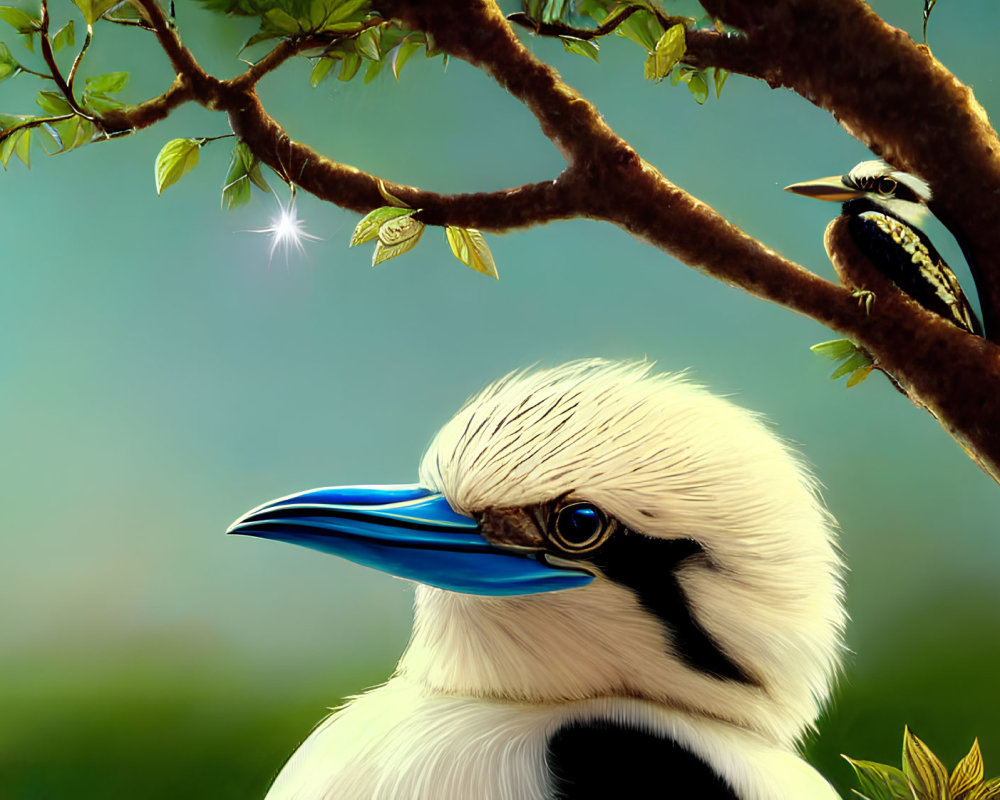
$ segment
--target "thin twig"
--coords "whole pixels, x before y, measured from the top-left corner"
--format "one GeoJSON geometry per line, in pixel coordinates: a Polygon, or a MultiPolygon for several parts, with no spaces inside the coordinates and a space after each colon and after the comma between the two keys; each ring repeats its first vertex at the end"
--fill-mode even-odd
{"type": "Polygon", "coordinates": [[[87,29],[87,33],[83,44],[72,65],[67,81],[68,89],[72,95],[73,87],[76,74],[81,62],[91,43],[93,38],[93,27],[88,22],[87,29]]]}
{"type": "Polygon", "coordinates": [[[631,4],[620,8],[613,12],[600,24],[594,28],[577,28],[561,22],[545,22],[531,18],[527,13],[518,12],[507,15],[507,20],[530,30],[537,35],[551,37],[568,36],[579,39],[590,40],[610,34],[621,24],[638,11],[652,12],[665,30],[677,24],[688,26],[694,22],[692,18],[681,16],[668,16],[645,5],[631,4]]]}
{"type": "Polygon", "coordinates": [[[93,117],[86,112],[79,106],[74,97],[71,89],[62,75],[56,62],[49,37],[49,18],[47,0],[41,0],[41,16],[39,29],[41,50],[45,61],[50,70],[52,78],[69,105],[78,115],[93,122],[93,117]]]}

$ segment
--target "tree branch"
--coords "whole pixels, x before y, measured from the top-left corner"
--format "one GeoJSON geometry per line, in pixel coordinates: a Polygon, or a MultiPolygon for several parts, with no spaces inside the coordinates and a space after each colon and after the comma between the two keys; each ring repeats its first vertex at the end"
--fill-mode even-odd
{"type": "MultiPolygon", "coordinates": [[[[500,231],[578,215],[610,221],[705,273],[817,320],[864,346],[914,401],[928,408],[994,478],[1000,481],[1000,348],[961,331],[910,300],[892,286],[880,287],[870,316],[848,288],[831,283],[775,253],[665,178],[608,127],[597,110],[521,44],[493,0],[443,0],[424,4],[409,0],[375,0],[377,10],[433,37],[437,47],[484,70],[535,115],[543,133],[559,147],[569,165],[557,179],[490,193],[443,195],[385,181],[387,190],[417,209],[422,222],[500,231]]],[[[874,16],[860,0],[792,0],[774,5],[740,0],[704,0],[706,8],[730,24],[752,31],[747,37],[689,31],[689,56],[697,62],[757,75],[773,85],[787,85],[833,113],[873,149],[923,175],[945,175],[936,202],[944,213],[967,210],[953,188],[984,155],[991,165],[976,191],[986,205],[957,229],[970,235],[972,253],[983,247],[980,226],[996,216],[987,194],[1000,184],[1000,144],[970,92],[919,47],[874,16]],[[885,113],[906,100],[931,115],[930,130],[946,130],[946,140],[920,132],[909,142],[912,116],[885,113]],[[972,136],[949,173],[942,161],[955,157],[948,145],[957,137],[972,136]],[[949,128],[943,117],[957,107],[961,113],[949,128]],[[863,51],[856,64],[850,57],[860,47],[863,51]]],[[[377,177],[331,160],[292,139],[263,108],[254,90],[256,81],[302,49],[307,39],[285,41],[242,75],[224,82],[205,73],[174,32],[154,0],[139,0],[179,76],[162,98],[119,113],[133,127],[150,124],[187,99],[228,113],[232,128],[261,160],[293,184],[342,207],[364,212],[385,204],[377,177]]],[[[997,271],[994,256],[978,274],[989,291],[997,271]]],[[[861,288],[874,268],[857,254],[861,288]]],[[[830,241],[850,254],[835,223],[830,241]]],[[[1000,226],[992,226],[984,241],[995,239],[1000,254],[1000,226]]],[[[986,295],[983,304],[986,318],[997,308],[986,295]]]]}

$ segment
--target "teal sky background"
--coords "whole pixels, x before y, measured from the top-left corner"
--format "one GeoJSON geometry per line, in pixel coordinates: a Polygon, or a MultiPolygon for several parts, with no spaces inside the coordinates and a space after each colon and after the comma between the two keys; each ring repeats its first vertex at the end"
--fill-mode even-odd
{"type": "MultiPolygon", "coordinates": [[[[331,704],[387,677],[407,640],[413,587],[398,580],[311,551],[222,534],[233,519],[264,500],[323,484],[413,482],[420,456],[436,429],[479,387],[513,369],[580,358],[649,359],[666,372],[688,369],[696,380],[769,417],[813,465],[843,532],[851,621],[842,687],[810,752],[842,790],[849,776],[837,753],[895,762],[906,722],[952,765],[979,735],[988,774],[1000,774],[1000,584],[1000,491],[936,425],[877,375],[851,391],[828,379],[831,366],[807,348],[836,335],[813,322],[702,276],[608,224],[579,219],[488,238],[501,275],[498,282],[468,270],[451,256],[441,231],[429,228],[415,251],[372,270],[370,247],[347,248],[357,215],[300,195],[297,208],[314,240],[302,256],[268,258],[266,237],[248,231],[266,226],[276,203],[260,193],[247,208],[223,212],[218,201],[232,143],[209,143],[194,171],[157,198],[153,183],[154,156],[171,137],[226,134],[226,118],[192,105],[139,135],[50,158],[33,151],[30,172],[14,161],[0,179],[0,376],[0,548],[0,797],[260,797],[284,759],[331,704]]],[[[684,88],[642,81],[643,53],[628,40],[605,40],[599,66],[548,41],[529,40],[649,162],[769,246],[832,279],[821,236],[838,209],[781,192],[789,182],[843,172],[871,155],[828,115],[797,96],[736,75],[701,108],[684,88]]],[[[261,85],[262,102],[293,136],[332,158],[399,182],[444,192],[489,190],[555,177],[564,162],[528,112],[476,69],[416,56],[397,83],[388,71],[370,85],[329,80],[311,90],[307,61],[292,63],[261,85]]],[[[996,41],[1000,4],[973,0],[939,3],[928,27],[933,53],[966,82],[994,120],[1000,111],[996,41]]],[[[82,74],[133,70],[124,98],[136,103],[167,89],[173,74],[148,34],[103,25],[82,74]]],[[[178,0],[177,21],[185,41],[208,69],[227,77],[242,68],[233,55],[254,26],[207,14],[189,0],[178,0]]],[[[0,85],[0,112],[31,113],[38,81],[23,75],[0,85]]],[[[872,5],[889,21],[920,37],[920,0],[882,0],[872,5]]],[[[931,237],[957,269],[962,255],[937,224],[931,237]]],[[[52,5],[55,20],[70,18],[68,1],[52,5]]],[[[13,35],[1,37],[34,64],[13,35]]]]}

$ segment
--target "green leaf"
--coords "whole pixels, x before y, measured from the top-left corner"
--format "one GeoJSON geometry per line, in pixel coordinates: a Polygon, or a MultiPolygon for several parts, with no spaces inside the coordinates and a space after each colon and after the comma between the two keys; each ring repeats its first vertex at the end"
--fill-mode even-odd
{"type": "Polygon", "coordinates": [[[72,0],[80,10],[84,18],[88,25],[92,25],[106,12],[122,1],[120,0],[72,0]]]}
{"type": "Polygon", "coordinates": [[[663,29],[655,15],[647,11],[638,11],[629,16],[616,30],[617,35],[626,37],[636,42],[648,52],[655,50],[657,41],[663,33],[663,29]]]}
{"type": "Polygon", "coordinates": [[[568,52],[586,56],[596,63],[599,62],[599,43],[595,40],[587,40],[576,37],[568,36],[560,36],[564,49],[568,52]]]}
{"type": "Polygon", "coordinates": [[[377,187],[380,194],[385,199],[391,204],[397,207],[408,209],[412,207],[405,202],[388,191],[387,187],[382,179],[377,179],[377,187]]]}
{"type": "Polygon", "coordinates": [[[126,103],[101,93],[91,93],[85,92],[82,97],[83,105],[99,114],[102,114],[125,107],[126,103]]]}
{"type": "Polygon", "coordinates": [[[957,797],[983,781],[983,765],[981,753],[978,743],[978,739],[976,739],[967,755],[960,761],[951,774],[948,784],[951,795],[957,797]]]}
{"type": "Polygon", "coordinates": [[[377,239],[372,261],[373,267],[385,261],[398,256],[412,249],[416,246],[425,228],[424,224],[411,216],[416,210],[409,213],[392,218],[383,223],[378,230],[377,239]]]}
{"type": "Polygon", "coordinates": [[[350,81],[357,73],[361,64],[361,59],[356,53],[350,52],[345,54],[342,60],[340,72],[338,76],[338,80],[346,82],[350,81]]]}
{"type": "Polygon", "coordinates": [[[32,34],[39,30],[40,26],[40,20],[34,18],[21,9],[12,7],[0,6],[0,18],[12,26],[18,33],[25,34],[32,34]]]}
{"type": "Polygon", "coordinates": [[[0,42],[0,82],[17,74],[21,68],[19,64],[13,57],[6,43],[0,42]]]}
{"type": "Polygon", "coordinates": [[[58,31],[54,35],[51,40],[51,44],[54,51],[58,51],[67,46],[73,46],[75,43],[75,25],[74,20],[71,20],[58,31]]]}
{"type": "Polygon", "coordinates": [[[829,378],[835,380],[856,370],[867,366],[871,364],[871,360],[863,351],[857,350],[834,371],[829,378]]]}
{"type": "Polygon", "coordinates": [[[26,128],[22,131],[13,137],[16,141],[14,151],[18,158],[23,162],[26,167],[30,168],[30,141],[32,130],[31,128],[26,128]]]}
{"type": "Polygon", "coordinates": [[[325,57],[318,59],[312,70],[310,77],[310,85],[314,88],[327,76],[330,70],[336,62],[336,59],[325,57]]]}
{"type": "Polygon", "coordinates": [[[262,191],[271,192],[270,188],[264,179],[261,173],[259,162],[243,140],[238,140],[234,148],[222,195],[222,207],[228,209],[234,209],[249,202],[252,194],[252,185],[258,186],[262,191]]]}
{"type": "Polygon", "coordinates": [[[164,189],[175,183],[198,163],[201,141],[193,138],[178,138],[170,141],[161,149],[155,161],[154,174],[157,193],[159,196],[164,189]]]}
{"type": "Polygon", "coordinates": [[[489,248],[480,232],[474,229],[468,229],[455,226],[446,226],[446,237],[453,254],[462,262],[473,269],[483,274],[497,279],[499,278],[495,263],[489,248]]]}
{"type": "Polygon", "coordinates": [[[92,141],[95,131],[93,124],[89,121],[78,116],[73,116],[72,118],[55,123],[51,126],[55,132],[55,136],[61,144],[60,149],[56,153],[65,152],[92,141]]]}
{"type": "Polygon", "coordinates": [[[645,64],[644,75],[647,79],[659,81],[666,77],[676,63],[684,56],[686,50],[685,25],[677,24],[665,31],[656,43],[645,64]]]}
{"type": "Polygon", "coordinates": [[[810,347],[810,350],[825,357],[838,362],[848,357],[854,353],[856,349],[855,345],[850,341],[846,339],[839,339],[816,344],[810,347]]]}
{"type": "Polygon", "coordinates": [[[730,74],[729,71],[720,67],[714,67],[714,86],[717,99],[721,98],[721,91],[730,74]]]}
{"type": "Polygon", "coordinates": [[[263,21],[270,27],[283,33],[292,34],[296,34],[302,32],[302,27],[298,20],[287,12],[280,8],[272,8],[264,14],[263,21]]]}
{"type": "Polygon", "coordinates": [[[699,104],[704,104],[708,97],[708,87],[704,72],[699,71],[695,71],[691,75],[688,81],[688,87],[691,93],[699,104]]]}
{"type": "Polygon", "coordinates": [[[378,236],[380,227],[390,220],[400,217],[408,217],[416,213],[416,209],[401,208],[393,206],[384,206],[369,212],[357,225],[352,235],[350,243],[351,247],[370,241],[378,236]]]}
{"type": "Polygon", "coordinates": [[[403,67],[414,53],[421,48],[423,43],[409,39],[404,39],[394,50],[392,54],[392,70],[394,77],[398,80],[403,67]]]}
{"type": "Polygon", "coordinates": [[[942,763],[927,746],[906,727],[904,731],[903,758],[903,772],[913,785],[919,797],[923,800],[948,800],[948,774],[942,763]]]}
{"type": "Polygon", "coordinates": [[[357,52],[367,59],[374,61],[381,61],[380,42],[380,29],[375,27],[364,30],[357,38],[356,43],[357,52]]]}
{"type": "MultiPolygon", "coordinates": [[[[366,12],[370,4],[370,0],[347,0],[332,10],[327,21],[328,25],[331,24],[342,22],[364,8],[366,12]]],[[[324,26],[324,30],[329,29],[324,26]]]]}
{"type": "Polygon", "coordinates": [[[860,793],[870,800],[913,800],[906,777],[898,768],[869,761],[854,760],[846,756],[842,756],[849,763],[856,773],[860,787],[860,793]]]}
{"type": "Polygon", "coordinates": [[[108,73],[92,77],[86,79],[86,91],[92,93],[111,94],[122,90],[125,86],[129,77],[129,71],[108,73]]]}
{"type": "Polygon", "coordinates": [[[36,99],[36,103],[45,111],[49,114],[56,116],[60,116],[74,113],[72,108],[61,93],[46,91],[41,91],[36,99]]]}
{"type": "Polygon", "coordinates": [[[382,70],[386,63],[385,61],[372,61],[368,63],[363,81],[366,84],[370,83],[382,70]]]}
{"type": "Polygon", "coordinates": [[[0,163],[6,169],[9,161],[12,156],[20,138],[24,131],[20,131],[11,134],[0,140],[0,163]]]}

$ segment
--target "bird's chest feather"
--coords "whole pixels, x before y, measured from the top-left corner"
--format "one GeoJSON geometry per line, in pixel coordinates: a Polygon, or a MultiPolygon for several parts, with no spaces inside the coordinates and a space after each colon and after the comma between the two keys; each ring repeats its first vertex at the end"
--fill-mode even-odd
{"type": "Polygon", "coordinates": [[[745,732],[708,721],[697,723],[635,700],[598,700],[546,705],[488,702],[476,699],[425,695],[399,678],[360,698],[324,722],[296,752],[272,787],[267,800],[581,800],[614,796],[643,796],[652,781],[660,798],[689,797],[693,788],[706,800],[824,800],[837,798],[822,778],[794,755],[766,745],[745,732]]]}

